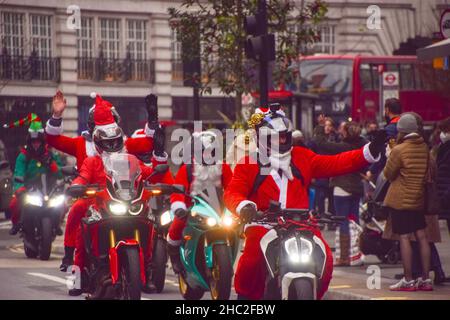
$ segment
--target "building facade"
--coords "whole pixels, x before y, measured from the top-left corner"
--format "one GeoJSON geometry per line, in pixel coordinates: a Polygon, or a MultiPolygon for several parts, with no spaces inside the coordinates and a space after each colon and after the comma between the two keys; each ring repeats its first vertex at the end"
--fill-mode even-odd
{"type": "MultiPolygon", "coordinates": [[[[168,7],[177,7],[181,1],[169,0],[111,0],[105,1],[77,0],[74,8],[73,1],[61,0],[8,0],[0,2],[0,30],[1,44],[0,67],[0,122],[10,121],[31,111],[38,113],[45,120],[51,109],[51,98],[57,89],[63,90],[69,106],[65,114],[64,129],[70,135],[75,135],[85,128],[88,108],[93,104],[88,95],[94,90],[115,104],[122,116],[124,129],[129,134],[146,120],[142,99],[151,92],[159,95],[160,119],[187,122],[192,119],[192,88],[183,86],[182,78],[181,47],[169,25],[168,7]]],[[[379,1],[381,29],[371,30],[367,28],[368,8],[372,1],[334,1],[327,1],[329,8],[328,18],[322,27],[322,40],[310,49],[314,52],[342,54],[352,53],[357,54],[391,55],[401,48],[401,44],[418,37],[430,37],[437,28],[440,12],[448,6],[447,1],[394,0],[388,1],[379,1]]],[[[233,109],[233,99],[224,99],[218,89],[213,89],[212,95],[202,98],[200,113],[203,119],[213,123],[221,122],[216,110],[231,114],[233,109]]],[[[10,148],[17,145],[17,136],[3,132],[2,137],[10,148]]]]}

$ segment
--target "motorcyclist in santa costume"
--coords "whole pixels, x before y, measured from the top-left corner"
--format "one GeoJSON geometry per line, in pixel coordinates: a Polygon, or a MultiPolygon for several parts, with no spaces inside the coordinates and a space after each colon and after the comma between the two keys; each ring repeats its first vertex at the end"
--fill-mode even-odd
{"type": "MultiPolygon", "coordinates": [[[[248,123],[256,129],[258,149],[256,154],[244,157],[235,168],[233,177],[224,194],[224,201],[227,208],[239,216],[244,223],[249,223],[245,229],[245,245],[243,253],[239,260],[235,276],[235,289],[238,295],[238,299],[262,299],[264,293],[266,274],[266,268],[263,254],[260,247],[260,240],[269,231],[266,227],[250,223],[256,216],[258,210],[263,211],[268,209],[270,201],[276,201],[281,203],[282,208],[290,208],[303,209],[308,208],[308,188],[313,178],[324,178],[346,174],[360,169],[379,160],[380,153],[383,148],[386,135],[383,131],[379,132],[374,141],[360,149],[331,156],[318,155],[306,148],[292,146],[292,123],[275,106],[267,113],[254,114],[248,123]]],[[[332,271],[332,256],[324,273],[324,285],[318,295],[319,300],[327,290],[332,271]]]]}
{"type": "MultiPolygon", "coordinates": [[[[190,143],[191,153],[192,158],[191,162],[182,164],[174,179],[174,183],[183,185],[187,193],[193,196],[200,196],[218,212],[222,212],[222,199],[223,191],[228,185],[232,177],[232,171],[229,165],[220,160],[216,159],[215,151],[220,143],[215,133],[211,131],[193,132],[190,143]]],[[[191,199],[181,194],[173,194],[171,197],[171,210],[175,215],[174,219],[169,229],[168,236],[168,251],[174,272],[178,273],[182,271],[182,266],[180,258],[179,247],[181,244],[182,234],[187,222],[188,209],[192,204],[191,199]]]]}
{"type": "MultiPolygon", "coordinates": [[[[104,162],[114,153],[127,153],[123,131],[114,120],[109,108],[99,104],[96,108],[94,113],[95,127],[93,134],[93,140],[98,155],[96,155],[85,159],[77,177],[72,183],[72,185],[77,185],[98,184],[99,188],[101,189],[106,187],[106,175],[104,169],[104,162]]],[[[78,222],[76,234],[76,247],[74,264],[82,270],[84,266],[85,250],[80,228],[81,218],[78,222]]],[[[164,136],[162,130],[157,130],[154,136],[155,148],[154,153],[160,157],[167,157],[164,151],[164,136]]],[[[151,177],[150,182],[155,183],[161,182],[171,184],[173,184],[173,178],[169,170],[164,174],[158,174],[151,177]]],[[[160,163],[154,156],[152,160],[153,166],[147,166],[141,162],[141,169],[143,178],[146,179],[153,171],[153,167],[160,163]]],[[[147,277],[147,282],[144,289],[147,293],[153,291],[154,286],[150,283],[150,277],[147,277]]],[[[68,291],[70,295],[81,295],[82,289],[72,289],[68,291]]],[[[86,201],[88,207],[95,204],[95,198],[90,200],[86,201]]],[[[149,267],[147,264],[147,275],[150,271],[149,267]]]]}
{"type": "MultiPolygon", "coordinates": [[[[88,130],[83,132],[79,137],[70,137],[62,135],[63,130],[62,123],[62,116],[67,104],[62,92],[59,90],[53,98],[53,115],[48,121],[45,129],[47,138],[49,145],[63,152],[76,157],[77,168],[80,169],[84,160],[88,157],[98,154],[93,140],[93,133],[96,125],[95,120],[95,111],[97,106],[102,106],[108,109],[116,123],[120,123],[120,117],[111,103],[102,99],[100,95],[92,92],[91,97],[96,99],[94,105],[89,111],[88,122],[88,130]]],[[[168,157],[160,146],[158,153],[154,141],[154,136],[156,131],[163,131],[158,122],[157,96],[150,94],[145,99],[148,116],[148,121],[144,127],[145,137],[130,138],[125,140],[124,144],[129,154],[138,155],[155,151],[152,156],[160,163],[166,163],[168,157]]],[[[79,199],[72,206],[67,217],[66,229],[64,236],[65,253],[60,268],[64,273],[73,262],[73,256],[75,248],[76,236],[76,231],[80,224],[81,219],[86,213],[90,203],[84,199],[79,199]]],[[[163,132],[159,134],[164,138],[163,132]]]]}

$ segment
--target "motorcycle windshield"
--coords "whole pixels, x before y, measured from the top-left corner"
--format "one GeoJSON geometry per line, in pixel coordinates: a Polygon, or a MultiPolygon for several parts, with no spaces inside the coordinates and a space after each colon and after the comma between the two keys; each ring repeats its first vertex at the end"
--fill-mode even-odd
{"type": "Polygon", "coordinates": [[[115,195],[120,199],[125,201],[129,201],[136,198],[139,187],[139,179],[141,172],[139,161],[135,156],[127,154],[111,154],[104,162],[106,173],[110,178],[115,195]]]}

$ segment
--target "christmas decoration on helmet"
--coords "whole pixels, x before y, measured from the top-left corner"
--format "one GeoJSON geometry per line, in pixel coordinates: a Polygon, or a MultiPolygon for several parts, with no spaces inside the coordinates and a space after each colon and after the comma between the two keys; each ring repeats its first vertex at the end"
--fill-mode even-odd
{"type": "Polygon", "coordinates": [[[29,127],[28,132],[31,134],[32,138],[35,134],[36,138],[39,133],[44,133],[44,131],[40,117],[38,116],[34,113],[30,113],[25,117],[16,121],[11,122],[8,124],[4,124],[3,127],[6,128],[12,128],[21,127],[25,125],[29,125],[29,127]]]}
{"type": "Polygon", "coordinates": [[[117,123],[121,122],[120,121],[120,117],[118,113],[112,103],[108,101],[103,99],[99,94],[95,92],[91,92],[90,97],[95,100],[94,105],[89,109],[88,124],[88,128],[90,133],[93,134],[96,124],[96,122],[94,118],[95,112],[94,112],[97,107],[102,106],[103,110],[107,109],[112,114],[113,120],[117,123]]]}

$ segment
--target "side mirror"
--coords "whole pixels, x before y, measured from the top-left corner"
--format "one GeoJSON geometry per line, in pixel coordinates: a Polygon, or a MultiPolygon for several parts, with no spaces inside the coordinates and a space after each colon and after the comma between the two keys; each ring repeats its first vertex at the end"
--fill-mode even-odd
{"type": "Polygon", "coordinates": [[[61,168],[61,171],[64,176],[75,176],[79,173],[78,172],[76,168],[77,167],[71,166],[66,166],[61,168]]]}
{"type": "Polygon", "coordinates": [[[84,185],[73,185],[69,187],[68,187],[66,191],[66,194],[72,197],[77,198],[83,197],[86,193],[87,187],[84,185]]]}
{"type": "Polygon", "coordinates": [[[4,160],[2,161],[0,161],[0,170],[2,170],[9,169],[10,165],[8,161],[4,160]]]}

